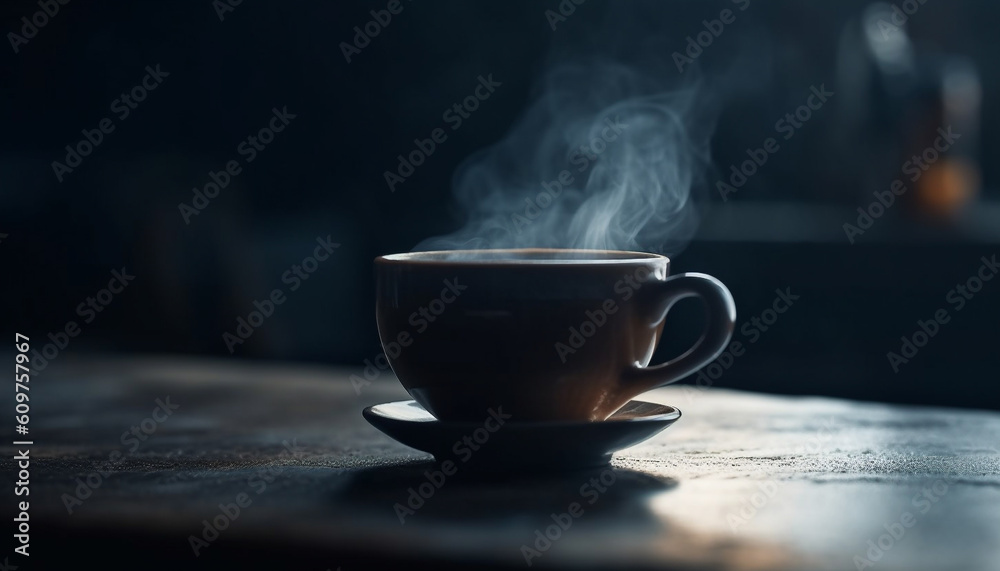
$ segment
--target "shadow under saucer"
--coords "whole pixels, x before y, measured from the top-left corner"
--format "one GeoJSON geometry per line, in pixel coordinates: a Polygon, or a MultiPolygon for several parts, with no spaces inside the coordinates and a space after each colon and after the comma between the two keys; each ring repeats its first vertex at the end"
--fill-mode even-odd
{"type": "Polygon", "coordinates": [[[414,401],[410,400],[376,405],[363,409],[364,418],[383,433],[408,446],[430,453],[441,463],[448,461],[463,465],[464,470],[508,471],[529,469],[558,471],[608,466],[613,453],[648,439],[677,421],[682,413],[675,407],[635,400],[629,402],[606,420],[597,422],[586,421],[510,422],[495,414],[481,423],[440,421],[414,401]]]}

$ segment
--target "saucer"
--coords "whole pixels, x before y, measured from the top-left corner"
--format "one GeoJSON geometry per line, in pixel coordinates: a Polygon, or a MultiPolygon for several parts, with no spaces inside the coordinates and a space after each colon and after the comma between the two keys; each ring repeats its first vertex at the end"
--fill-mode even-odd
{"type": "Polygon", "coordinates": [[[487,469],[527,468],[577,469],[605,466],[610,462],[613,453],[648,439],[672,424],[682,415],[676,407],[635,400],[630,401],[604,421],[505,422],[501,426],[495,418],[478,422],[451,422],[438,420],[415,401],[409,400],[376,405],[364,409],[363,415],[370,424],[398,442],[433,455],[438,462],[452,460],[460,469],[467,464],[487,469]]]}

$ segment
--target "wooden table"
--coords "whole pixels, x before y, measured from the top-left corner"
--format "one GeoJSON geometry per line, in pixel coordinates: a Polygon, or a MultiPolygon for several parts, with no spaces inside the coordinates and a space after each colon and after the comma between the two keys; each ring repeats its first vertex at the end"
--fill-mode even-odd
{"type": "MultiPolygon", "coordinates": [[[[815,398],[784,398],[722,390],[673,387],[648,393],[644,398],[680,407],[684,418],[655,438],[616,455],[611,473],[598,470],[557,475],[449,476],[402,524],[396,508],[437,469],[428,456],[391,441],[361,419],[363,406],[407,397],[389,374],[356,392],[348,377],[354,370],[217,360],[141,358],[70,362],[68,358],[32,380],[31,558],[10,557],[22,569],[51,568],[54,561],[119,568],[230,568],[315,569],[397,568],[414,559],[438,568],[522,568],[527,562],[541,568],[757,569],[1000,570],[1000,413],[903,407],[815,398]],[[562,517],[575,501],[583,513],[562,517]],[[547,531],[556,541],[537,539],[547,531]]],[[[2,474],[14,475],[13,449],[5,447],[2,474]]]]}

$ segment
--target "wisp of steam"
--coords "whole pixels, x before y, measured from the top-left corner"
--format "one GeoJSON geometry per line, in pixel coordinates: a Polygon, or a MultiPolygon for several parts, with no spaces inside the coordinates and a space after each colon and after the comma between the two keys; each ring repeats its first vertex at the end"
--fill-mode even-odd
{"type": "Polygon", "coordinates": [[[651,74],[617,62],[598,60],[554,66],[541,80],[535,100],[502,140],[470,156],[456,171],[453,181],[454,198],[467,220],[458,232],[422,241],[414,250],[439,250],[537,247],[636,250],[674,255],[684,248],[698,226],[693,192],[704,189],[704,174],[710,166],[709,141],[714,125],[696,84],[680,86],[677,74],[665,68],[651,74]]]}

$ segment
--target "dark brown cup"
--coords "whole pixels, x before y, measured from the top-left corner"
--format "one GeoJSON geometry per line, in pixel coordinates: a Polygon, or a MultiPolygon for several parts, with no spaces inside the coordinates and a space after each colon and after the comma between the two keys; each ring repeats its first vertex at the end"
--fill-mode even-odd
{"type": "Polygon", "coordinates": [[[690,273],[669,277],[669,259],[661,255],[632,252],[589,250],[523,249],[426,252],[388,255],[375,259],[377,287],[376,315],[381,342],[393,370],[410,395],[437,418],[452,421],[485,421],[491,409],[511,415],[511,421],[604,420],[639,393],[679,380],[714,360],[729,342],[735,322],[735,306],[729,290],[712,276],[690,273]],[[647,367],[657,345],[668,310],[677,300],[693,296],[703,299],[708,317],[704,335],[689,351],[666,363],[647,367]]]}

